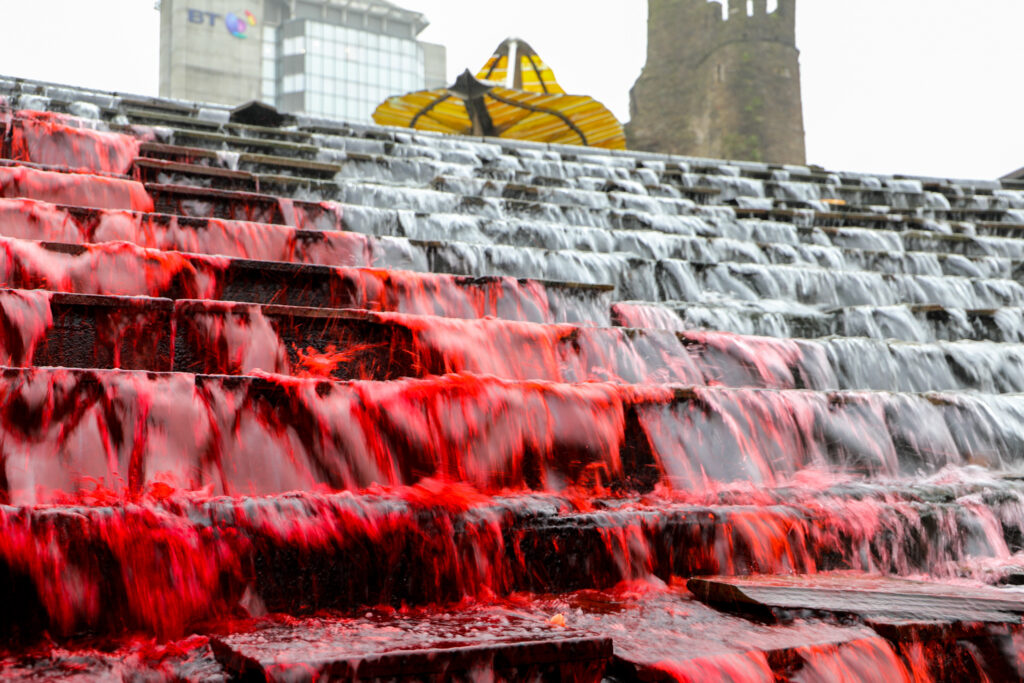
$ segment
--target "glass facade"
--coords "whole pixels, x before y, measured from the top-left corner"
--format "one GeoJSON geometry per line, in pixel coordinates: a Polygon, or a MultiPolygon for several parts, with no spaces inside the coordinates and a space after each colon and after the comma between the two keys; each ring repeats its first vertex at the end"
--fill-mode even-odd
{"type": "Polygon", "coordinates": [[[277,66],[278,58],[277,29],[273,27],[264,27],[262,35],[262,61],[261,100],[271,105],[276,105],[277,85],[277,66]]]}
{"type": "Polygon", "coordinates": [[[241,38],[225,30],[225,16],[241,8],[231,0],[161,0],[160,93],[164,96],[187,100],[237,105],[257,99],[281,111],[358,123],[370,123],[376,107],[389,97],[417,90],[442,88],[447,85],[445,47],[417,40],[429,24],[423,14],[405,9],[387,0],[249,0],[246,10],[252,17],[241,38]]]}
{"type": "Polygon", "coordinates": [[[289,22],[278,29],[264,29],[262,99],[280,109],[359,123],[370,123],[375,108],[389,96],[425,88],[425,68],[423,47],[413,37],[406,38],[308,19],[289,22]]]}

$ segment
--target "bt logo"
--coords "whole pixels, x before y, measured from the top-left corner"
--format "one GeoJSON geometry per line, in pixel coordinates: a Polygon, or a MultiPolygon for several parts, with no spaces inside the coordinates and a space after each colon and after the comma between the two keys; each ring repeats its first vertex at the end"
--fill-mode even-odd
{"type": "Polygon", "coordinates": [[[234,37],[242,39],[247,38],[246,31],[251,26],[255,26],[257,22],[255,15],[247,9],[240,15],[233,12],[222,15],[217,13],[193,9],[188,9],[188,22],[195,24],[207,24],[212,27],[216,25],[217,21],[222,18],[227,29],[234,37]]]}

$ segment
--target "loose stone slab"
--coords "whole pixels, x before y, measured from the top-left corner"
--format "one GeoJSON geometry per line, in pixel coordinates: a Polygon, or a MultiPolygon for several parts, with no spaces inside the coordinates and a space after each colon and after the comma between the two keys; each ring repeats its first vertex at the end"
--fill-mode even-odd
{"type": "Polygon", "coordinates": [[[824,622],[861,623],[888,641],[911,671],[924,673],[934,680],[1020,680],[1024,675],[1024,668],[1019,656],[1022,640],[1021,616],[1024,612],[1024,594],[1008,590],[984,587],[912,581],[897,578],[839,573],[830,575],[790,576],[756,576],[737,578],[690,579],[686,585],[696,598],[723,611],[738,613],[758,621],[781,622],[818,618],[824,622]]]}
{"type": "Polygon", "coordinates": [[[557,596],[535,597],[529,605],[534,611],[563,614],[567,625],[614,640],[614,660],[605,675],[612,681],[696,681],[727,680],[771,683],[777,680],[788,680],[795,671],[811,671],[823,666],[848,673],[848,680],[860,680],[856,659],[868,659],[874,670],[888,676],[883,680],[903,680],[906,670],[889,644],[866,626],[797,620],[787,624],[764,624],[720,612],[691,598],[681,581],[659,586],[657,581],[626,582],[606,591],[584,590],[557,596]]]}
{"type": "Polygon", "coordinates": [[[324,677],[331,680],[388,679],[397,676],[439,680],[460,679],[476,672],[493,671],[511,678],[531,678],[544,675],[566,680],[598,681],[612,655],[612,640],[547,622],[543,616],[524,615],[510,610],[492,608],[484,612],[467,610],[430,612],[405,615],[392,612],[368,612],[360,618],[318,618],[298,619],[280,618],[247,633],[236,633],[211,640],[220,663],[237,676],[259,675],[269,681],[315,680],[324,677]]]}
{"type": "Polygon", "coordinates": [[[1022,623],[1021,616],[1024,612],[1024,594],[991,588],[948,585],[877,576],[834,574],[803,576],[763,576],[689,579],[686,586],[701,601],[724,610],[761,618],[786,621],[798,615],[826,613],[842,617],[852,615],[888,637],[903,641],[912,630],[918,637],[934,631],[966,633],[976,632],[987,626],[1016,626],[1022,623]]]}

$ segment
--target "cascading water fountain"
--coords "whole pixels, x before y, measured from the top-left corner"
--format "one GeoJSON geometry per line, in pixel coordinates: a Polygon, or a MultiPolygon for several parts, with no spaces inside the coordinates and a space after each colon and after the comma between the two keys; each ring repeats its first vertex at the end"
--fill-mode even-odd
{"type": "Polygon", "coordinates": [[[1024,578],[1024,358],[1018,213],[1024,188],[886,178],[695,159],[433,136],[307,120],[282,130],[168,115],[164,103],[0,79],[0,592],[0,674],[14,678],[141,677],[154,680],[366,678],[632,680],[1005,680],[1024,676],[1024,597],[1013,587],[1024,578]]]}

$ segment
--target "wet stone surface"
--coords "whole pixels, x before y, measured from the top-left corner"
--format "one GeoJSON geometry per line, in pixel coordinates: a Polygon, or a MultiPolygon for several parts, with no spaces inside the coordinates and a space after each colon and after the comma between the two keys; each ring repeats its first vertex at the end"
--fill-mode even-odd
{"type": "Polygon", "coordinates": [[[1018,280],[1024,261],[1024,191],[1012,183],[899,178],[428,135],[302,119],[274,129],[238,124],[221,110],[0,78],[0,562],[0,677],[18,680],[311,680],[315,678],[632,681],[1019,681],[1024,671],[1020,577],[1024,559],[1024,288],[1018,280]]]}
{"type": "Polygon", "coordinates": [[[237,676],[259,675],[268,680],[383,678],[402,676],[437,680],[479,676],[486,670],[510,679],[557,675],[577,680],[598,680],[612,653],[612,640],[545,620],[541,617],[502,608],[469,608],[455,611],[402,614],[369,611],[359,618],[278,619],[253,625],[253,630],[212,638],[213,649],[226,671],[237,676]]]}

